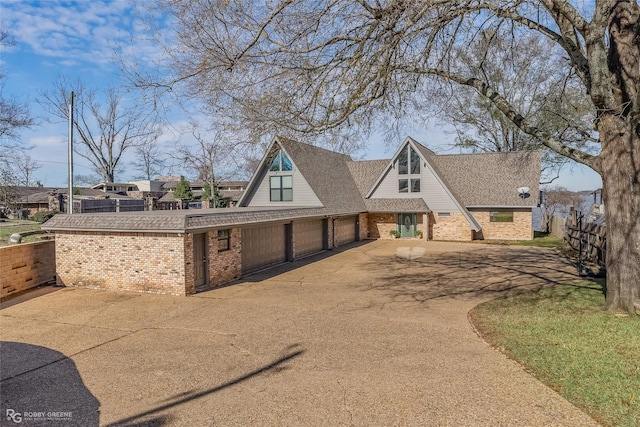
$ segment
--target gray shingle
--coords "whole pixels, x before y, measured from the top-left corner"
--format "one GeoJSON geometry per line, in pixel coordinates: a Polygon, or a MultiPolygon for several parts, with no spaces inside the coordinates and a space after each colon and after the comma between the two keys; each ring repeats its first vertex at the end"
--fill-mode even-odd
{"type": "Polygon", "coordinates": [[[347,163],[349,169],[353,179],[363,199],[371,189],[375,182],[382,173],[385,167],[389,164],[390,160],[371,160],[369,161],[351,161],[347,163]]]}
{"type": "Polygon", "coordinates": [[[506,152],[504,153],[489,153],[446,155],[435,156],[434,161],[448,186],[464,205],[468,207],[493,206],[497,207],[504,206],[532,207],[537,205],[539,188],[542,152],[506,152]],[[529,198],[521,198],[516,190],[521,187],[529,187],[529,198]]]}
{"type": "Polygon", "coordinates": [[[428,212],[430,210],[422,198],[413,198],[409,199],[365,199],[365,204],[369,213],[401,212],[411,213],[428,212]]]}
{"type": "Polygon", "coordinates": [[[321,217],[349,214],[356,214],[361,211],[332,210],[325,208],[313,208],[295,207],[286,209],[269,207],[259,207],[255,208],[231,208],[209,209],[110,213],[82,214],[58,214],[42,225],[42,229],[49,231],[62,231],[66,230],[85,231],[140,232],[154,232],[179,233],[211,228],[238,226],[260,223],[287,221],[304,218],[321,217]]]}
{"type": "Polygon", "coordinates": [[[347,155],[330,151],[322,148],[284,138],[278,136],[277,140],[289,155],[312,189],[325,208],[334,213],[353,213],[362,212],[366,210],[363,200],[347,165],[352,159],[347,155]]]}

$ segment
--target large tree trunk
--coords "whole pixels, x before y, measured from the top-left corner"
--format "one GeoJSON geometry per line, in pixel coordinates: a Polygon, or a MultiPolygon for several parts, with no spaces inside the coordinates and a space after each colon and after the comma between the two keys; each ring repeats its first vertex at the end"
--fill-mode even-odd
{"type": "Polygon", "coordinates": [[[607,232],[607,253],[606,265],[607,269],[606,302],[605,308],[611,310],[621,309],[634,315],[640,308],[640,138],[636,130],[625,120],[619,117],[609,116],[602,119],[599,129],[602,143],[601,162],[603,182],[603,195],[605,204],[607,232]]]}

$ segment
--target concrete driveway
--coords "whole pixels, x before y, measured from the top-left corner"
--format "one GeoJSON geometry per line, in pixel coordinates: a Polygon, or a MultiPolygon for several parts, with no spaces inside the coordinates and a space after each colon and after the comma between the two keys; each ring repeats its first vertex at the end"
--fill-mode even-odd
{"type": "Polygon", "coordinates": [[[477,304],[505,292],[576,280],[574,269],[552,251],[533,248],[397,240],[371,242],[254,275],[234,285],[185,298],[77,289],[64,289],[0,310],[2,347],[2,411],[31,415],[30,422],[39,420],[38,412],[53,412],[59,424],[151,426],[282,425],[549,426],[597,425],[594,421],[480,339],[467,321],[467,312],[477,304]]]}

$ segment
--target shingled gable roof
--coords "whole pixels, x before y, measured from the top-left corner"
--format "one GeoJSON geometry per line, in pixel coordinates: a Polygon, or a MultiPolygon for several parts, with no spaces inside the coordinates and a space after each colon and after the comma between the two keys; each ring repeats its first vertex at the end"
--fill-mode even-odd
{"type": "Polygon", "coordinates": [[[422,198],[400,199],[365,199],[366,195],[389,163],[389,160],[369,160],[367,161],[351,161],[347,163],[348,167],[364,201],[367,211],[371,213],[394,212],[398,211],[407,212],[425,212],[430,210],[422,198]]]}
{"type": "Polygon", "coordinates": [[[239,203],[243,204],[248,201],[262,176],[262,169],[268,166],[268,156],[276,144],[283,148],[295,166],[307,182],[321,203],[327,214],[340,214],[366,212],[366,207],[351,174],[347,163],[352,160],[350,156],[278,136],[274,140],[262,160],[261,165],[256,171],[248,185],[247,191],[239,203]]]}
{"type": "Polygon", "coordinates": [[[446,155],[435,156],[432,162],[437,166],[448,185],[466,207],[533,207],[537,205],[538,199],[542,152],[538,151],[520,151],[518,152],[484,153],[446,155]],[[530,196],[523,199],[516,190],[521,187],[528,187],[530,196]]]}
{"type": "Polygon", "coordinates": [[[402,149],[408,144],[414,146],[427,163],[436,178],[441,184],[444,189],[450,196],[460,211],[467,220],[474,231],[478,231],[482,228],[475,218],[466,208],[461,202],[459,198],[451,190],[447,183],[443,178],[437,167],[434,164],[433,160],[436,156],[436,154],[410,137],[407,137],[399,147],[390,160],[387,161],[387,165],[383,168],[377,179],[364,197],[368,199],[370,197],[377,186],[383,179],[386,171],[393,166],[393,162],[397,157],[402,149]]]}

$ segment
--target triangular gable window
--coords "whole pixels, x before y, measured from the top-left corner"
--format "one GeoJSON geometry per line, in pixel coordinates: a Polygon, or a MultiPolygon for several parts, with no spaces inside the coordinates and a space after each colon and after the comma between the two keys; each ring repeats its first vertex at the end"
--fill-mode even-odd
{"type": "Polygon", "coordinates": [[[399,153],[396,159],[399,179],[398,182],[398,193],[421,193],[420,176],[420,158],[417,152],[411,145],[407,144],[399,153]]]}
{"type": "Polygon", "coordinates": [[[411,145],[406,145],[400,152],[397,158],[398,169],[398,173],[403,175],[406,174],[420,174],[420,158],[418,154],[411,145]]]}
{"type": "Polygon", "coordinates": [[[282,148],[276,154],[270,166],[269,171],[292,171],[292,163],[290,159],[286,154],[282,148]]]}

